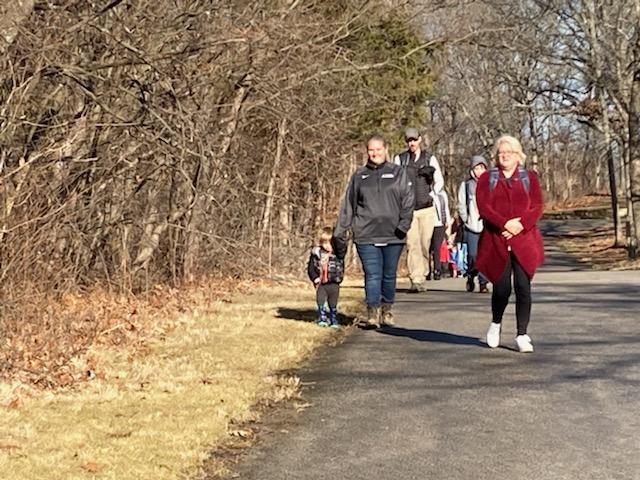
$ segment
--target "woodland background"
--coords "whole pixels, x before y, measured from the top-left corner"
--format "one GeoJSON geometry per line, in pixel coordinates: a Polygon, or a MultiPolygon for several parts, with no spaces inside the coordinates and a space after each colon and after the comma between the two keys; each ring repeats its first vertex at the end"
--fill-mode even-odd
{"type": "Polygon", "coordinates": [[[78,307],[69,298],[91,292],[128,297],[205,281],[213,276],[252,278],[280,272],[300,272],[308,249],[320,227],[333,221],[348,176],[364,160],[364,138],[375,131],[389,138],[392,153],[402,148],[402,131],[407,124],[425,128],[430,149],[441,161],[449,194],[454,195],[472,154],[489,152],[500,133],[521,137],[531,167],[539,171],[548,204],[567,202],[590,193],[610,194],[617,245],[626,245],[630,257],[636,257],[640,230],[640,0],[407,1],[363,0],[110,0],[0,0],[0,377],[23,375],[35,383],[55,385],[61,371],[111,327],[105,324],[104,307],[78,307]]]}

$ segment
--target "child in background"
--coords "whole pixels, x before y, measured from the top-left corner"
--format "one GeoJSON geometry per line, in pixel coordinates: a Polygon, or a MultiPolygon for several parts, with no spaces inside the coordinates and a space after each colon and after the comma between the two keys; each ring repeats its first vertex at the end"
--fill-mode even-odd
{"type": "Polygon", "coordinates": [[[452,278],[458,278],[464,275],[466,270],[465,265],[464,257],[466,248],[466,245],[459,243],[449,243],[450,257],[450,269],[452,278]]]}
{"type": "Polygon", "coordinates": [[[449,206],[448,197],[444,190],[436,194],[431,192],[436,215],[431,245],[431,251],[433,258],[433,271],[430,264],[428,279],[440,280],[443,273],[449,271],[449,257],[446,239],[450,233],[450,229],[452,222],[449,206]]]}
{"type": "Polygon", "coordinates": [[[440,261],[440,265],[438,269],[441,274],[441,277],[443,277],[447,274],[451,275],[452,273],[450,270],[450,261],[451,261],[449,245],[448,244],[446,236],[442,242],[440,246],[440,253],[439,257],[440,261]]]}
{"type": "Polygon", "coordinates": [[[319,238],[319,245],[314,247],[311,251],[308,263],[308,274],[316,289],[316,297],[318,312],[317,324],[324,327],[329,326],[335,328],[339,327],[337,320],[337,306],[339,295],[340,283],[342,282],[344,273],[344,259],[334,253],[335,249],[333,243],[332,228],[326,226],[322,231],[319,238]],[[324,304],[328,304],[328,312],[324,304]]]}
{"type": "Polygon", "coordinates": [[[451,227],[451,233],[448,240],[450,255],[450,265],[451,277],[456,278],[463,276],[466,272],[466,246],[464,243],[464,225],[461,220],[459,214],[456,212],[453,217],[453,221],[451,227]]]}

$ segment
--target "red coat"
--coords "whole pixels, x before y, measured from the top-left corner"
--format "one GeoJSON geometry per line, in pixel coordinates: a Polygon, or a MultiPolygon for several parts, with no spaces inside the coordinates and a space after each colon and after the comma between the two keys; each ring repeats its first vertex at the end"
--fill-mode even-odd
{"type": "Polygon", "coordinates": [[[529,194],[525,189],[516,170],[510,179],[506,179],[501,171],[497,183],[492,192],[489,185],[490,173],[485,173],[478,180],[476,194],[478,209],[484,223],[484,229],[480,236],[476,266],[492,283],[498,282],[504,271],[509,257],[508,246],[530,279],[544,260],[544,252],[542,238],[536,224],[543,212],[542,194],[537,175],[533,172],[528,172],[530,183],[529,194]],[[507,221],[520,216],[524,230],[509,240],[505,239],[501,234],[507,221]]]}

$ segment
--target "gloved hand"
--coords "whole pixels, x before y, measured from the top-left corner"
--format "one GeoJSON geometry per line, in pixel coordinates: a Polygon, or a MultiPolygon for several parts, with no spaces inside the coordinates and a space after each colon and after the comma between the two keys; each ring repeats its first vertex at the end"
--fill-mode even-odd
{"type": "Polygon", "coordinates": [[[405,232],[398,228],[396,228],[394,232],[394,233],[397,238],[402,240],[406,238],[406,232],[405,232]]]}
{"type": "Polygon", "coordinates": [[[427,165],[422,165],[417,171],[417,175],[421,176],[427,179],[427,182],[433,182],[433,177],[435,172],[435,168],[431,166],[427,165]]]}

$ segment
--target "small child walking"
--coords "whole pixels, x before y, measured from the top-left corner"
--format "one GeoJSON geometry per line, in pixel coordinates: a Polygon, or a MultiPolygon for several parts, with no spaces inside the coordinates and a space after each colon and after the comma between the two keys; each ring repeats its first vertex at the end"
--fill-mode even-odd
{"type": "Polygon", "coordinates": [[[458,212],[456,212],[453,217],[453,222],[451,226],[451,233],[448,240],[450,255],[450,268],[452,278],[457,278],[466,274],[466,244],[463,243],[464,225],[461,220],[458,212]]]}
{"type": "Polygon", "coordinates": [[[333,328],[339,328],[337,320],[337,307],[340,287],[344,274],[344,258],[337,255],[334,248],[332,231],[331,227],[324,227],[319,237],[319,245],[315,246],[311,251],[308,263],[308,274],[316,289],[316,297],[318,312],[317,324],[324,327],[329,326],[333,328]],[[328,303],[328,311],[324,306],[328,303]]]}

